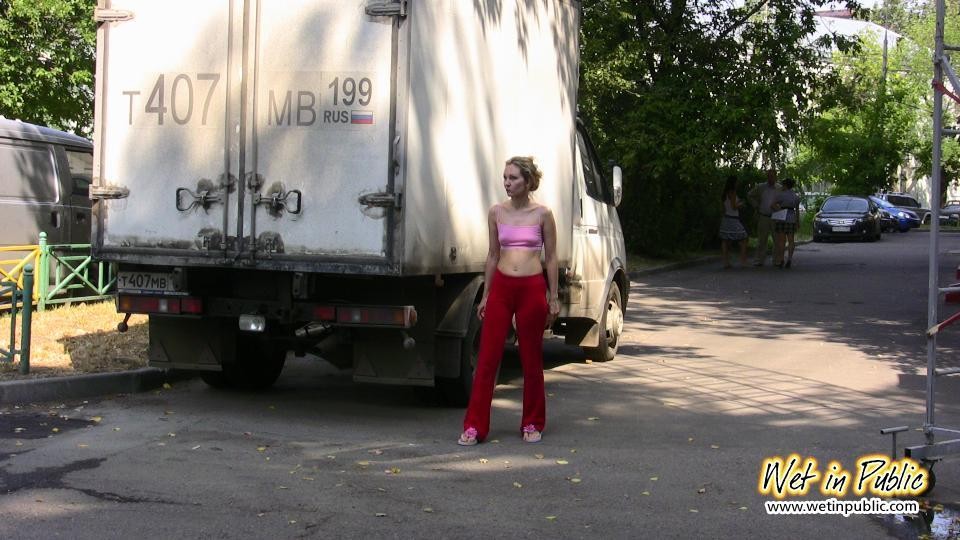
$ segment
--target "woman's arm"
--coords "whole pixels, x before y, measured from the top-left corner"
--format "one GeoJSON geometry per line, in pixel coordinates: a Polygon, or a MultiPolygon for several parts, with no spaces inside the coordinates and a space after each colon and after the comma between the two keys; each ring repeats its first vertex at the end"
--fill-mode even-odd
{"type": "Polygon", "coordinates": [[[549,312],[547,323],[548,327],[552,324],[559,314],[560,309],[558,295],[558,264],[556,252],[557,234],[555,221],[552,212],[547,208],[543,217],[543,231],[544,245],[545,265],[547,273],[547,280],[548,288],[547,297],[549,312]]]}
{"type": "Polygon", "coordinates": [[[484,287],[482,297],[477,309],[478,317],[482,320],[485,315],[485,308],[495,270],[498,265],[500,253],[499,237],[496,219],[496,204],[488,210],[488,253],[485,265],[484,280],[484,287]]]}

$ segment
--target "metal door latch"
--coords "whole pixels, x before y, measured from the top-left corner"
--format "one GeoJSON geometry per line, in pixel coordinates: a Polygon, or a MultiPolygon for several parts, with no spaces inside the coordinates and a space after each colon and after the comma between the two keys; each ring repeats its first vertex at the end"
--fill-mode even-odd
{"type": "Polygon", "coordinates": [[[98,23],[115,22],[121,22],[131,20],[134,18],[133,12],[128,10],[109,9],[101,8],[95,8],[94,15],[94,21],[98,23]]]}
{"type": "Polygon", "coordinates": [[[407,0],[400,0],[395,2],[375,2],[366,6],[365,11],[368,16],[381,16],[385,17],[390,16],[407,17],[407,0]]]}
{"type": "Polygon", "coordinates": [[[216,186],[210,179],[199,179],[197,186],[196,191],[181,187],[176,190],[176,206],[177,210],[183,212],[191,210],[197,207],[201,207],[206,211],[214,204],[223,203],[224,199],[223,194],[225,189],[229,191],[229,184],[216,186]]]}
{"type": "Polygon", "coordinates": [[[111,186],[90,186],[89,191],[89,199],[93,200],[106,199],[117,199],[128,198],[130,191],[128,188],[119,186],[111,186]]]}
{"type": "Polygon", "coordinates": [[[294,190],[286,191],[281,183],[274,183],[270,187],[265,195],[254,193],[252,197],[253,204],[266,206],[271,215],[278,217],[285,211],[291,214],[300,214],[302,210],[302,192],[299,190],[294,190]]]}
{"type": "Polygon", "coordinates": [[[363,195],[358,198],[358,202],[364,206],[370,207],[391,208],[395,207],[400,209],[400,195],[384,192],[372,193],[363,195]]]}

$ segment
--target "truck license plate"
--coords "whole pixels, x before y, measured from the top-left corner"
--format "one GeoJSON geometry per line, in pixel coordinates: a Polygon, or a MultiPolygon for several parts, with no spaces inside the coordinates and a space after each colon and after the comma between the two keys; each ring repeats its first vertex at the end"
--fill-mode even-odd
{"type": "Polygon", "coordinates": [[[148,272],[124,272],[118,272],[117,282],[118,290],[126,292],[153,293],[167,293],[180,294],[175,286],[173,274],[148,272]]]}
{"type": "Polygon", "coordinates": [[[833,232],[850,232],[850,229],[851,230],[849,226],[836,226],[834,227],[833,228],[833,232]]]}

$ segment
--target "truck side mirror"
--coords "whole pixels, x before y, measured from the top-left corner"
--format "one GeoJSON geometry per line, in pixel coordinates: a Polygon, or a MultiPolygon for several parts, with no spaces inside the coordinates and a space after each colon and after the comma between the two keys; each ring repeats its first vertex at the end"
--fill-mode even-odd
{"type": "Polygon", "coordinates": [[[621,167],[615,165],[613,168],[613,197],[614,207],[619,206],[622,200],[623,192],[622,170],[621,167]]]}

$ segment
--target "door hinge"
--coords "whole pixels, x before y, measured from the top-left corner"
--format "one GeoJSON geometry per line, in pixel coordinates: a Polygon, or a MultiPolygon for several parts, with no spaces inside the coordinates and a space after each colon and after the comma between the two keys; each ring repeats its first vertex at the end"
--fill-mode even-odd
{"type": "Polygon", "coordinates": [[[134,18],[133,12],[128,10],[107,9],[103,8],[96,8],[94,14],[94,19],[96,23],[115,22],[121,22],[131,20],[134,18]]]}
{"type": "Polygon", "coordinates": [[[398,0],[400,1],[388,2],[375,2],[367,5],[365,9],[366,14],[370,16],[383,17],[393,16],[400,17],[407,17],[407,0],[398,0]]]}
{"type": "Polygon", "coordinates": [[[119,186],[98,186],[94,185],[89,188],[89,200],[112,199],[120,199],[127,198],[130,192],[128,188],[119,186]]]}
{"type": "Polygon", "coordinates": [[[390,208],[401,208],[401,197],[399,194],[395,194],[384,192],[372,193],[363,195],[359,197],[358,201],[361,205],[369,207],[390,208]]]}

